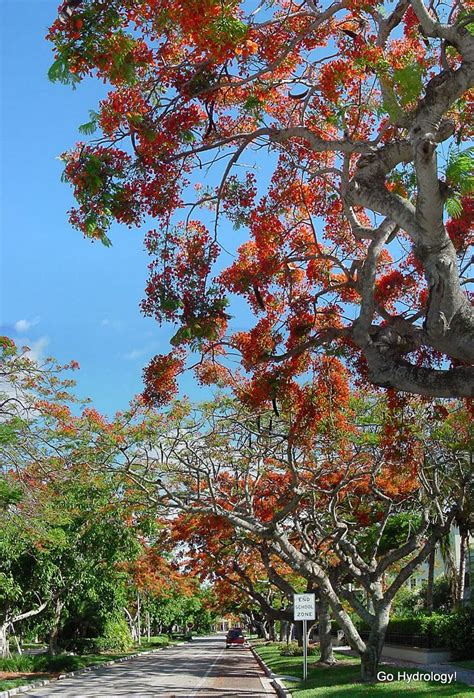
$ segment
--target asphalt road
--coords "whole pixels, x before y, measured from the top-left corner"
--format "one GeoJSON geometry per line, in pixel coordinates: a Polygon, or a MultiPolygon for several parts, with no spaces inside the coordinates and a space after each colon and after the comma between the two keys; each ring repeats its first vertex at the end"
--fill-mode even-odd
{"type": "Polygon", "coordinates": [[[270,684],[249,649],[241,648],[225,649],[224,635],[204,638],[197,638],[188,644],[165,649],[153,654],[144,655],[113,666],[98,669],[73,677],[59,680],[40,689],[34,689],[24,694],[31,697],[60,696],[64,698],[100,698],[104,696],[147,698],[158,696],[169,698],[262,698],[276,695],[270,684]]]}

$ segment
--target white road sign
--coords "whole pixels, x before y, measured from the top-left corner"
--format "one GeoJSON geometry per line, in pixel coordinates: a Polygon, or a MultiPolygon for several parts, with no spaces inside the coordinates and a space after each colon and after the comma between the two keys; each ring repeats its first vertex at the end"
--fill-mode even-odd
{"type": "Polygon", "coordinates": [[[315,593],[308,593],[306,594],[294,594],[294,620],[315,620],[315,593]]]}

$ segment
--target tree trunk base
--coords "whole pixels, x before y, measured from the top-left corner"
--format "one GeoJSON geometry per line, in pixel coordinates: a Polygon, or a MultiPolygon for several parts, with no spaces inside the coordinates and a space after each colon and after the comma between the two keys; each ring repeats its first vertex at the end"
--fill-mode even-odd
{"type": "Polygon", "coordinates": [[[377,682],[377,675],[378,659],[375,651],[371,647],[370,650],[366,655],[362,655],[361,660],[361,679],[362,683],[372,684],[377,682]]]}
{"type": "Polygon", "coordinates": [[[314,667],[329,668],[334,666],[338,664],[338,660],[334,659],[332,660],[319,660],[311,665],[314,667]]]}

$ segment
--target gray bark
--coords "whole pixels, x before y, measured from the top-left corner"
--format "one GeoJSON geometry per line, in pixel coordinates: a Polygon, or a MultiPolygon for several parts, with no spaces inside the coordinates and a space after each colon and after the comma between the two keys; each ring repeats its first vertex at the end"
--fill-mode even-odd
{"type": "MultiPolygon", "coordinates": [[[[439,181],[436,152],[438,144],[451,138],[455,125],[445,117],[451,106],[474,85],[474,38],[467,29],[459,24],[444,25],[434,20],[421,0],[410,0],[425,35],[456,47],[462,58],[462,64],[456,69],[447,69],[430,79],[414,113],[406,114],[400,109],[399,124],[405,130],[406,137],[380,145],[350,140],[329,142],[316,136],[304,127],[287,128],[268,134],[273,143],[286,143],[297,137],[304,138],[314,152],[333,151],[348,155],[360,154],[354,175],[349,179],[349,164],[342,180],[341,193],[347,218],[357,239],[371,239],[376,242],[381,230],[365,228],[359,224],[353,208],[361,207],[385,217],[385,224],[392,229],[379,246],[376,258],[387,241],[402,231],[410,236],[415,254],[423,266],[429,292],[422,327],[416,321],[405,321],[402,325],[398,316],[383,317],[383,328],[376,320],[377,313],[374,300],[375,270],[372,245],[357,279],[362,298],[360,315],[349,332],[365,356],[371,381],[378,385],[421,395],[444,397],[472,397],[474,392],[474,310],[461,282],[456,252],[445,227],[443,218],[444,200],[439,181]],[[389,191],[386,186],[386,178],[400,163],[413,163],[417,185],[416,204],[389,191]],[[440,352],[445,356],[470,365],[442,370],[418,366],[409,360],[409,353],[423,346],[440,352]]],[[[387,20],[379,19],[379,45],[383,46],[392,30],[399,22],[407,3],[401,2],[387,20]]],[[[305,341],[304,350],[324,343],[324,337],[305,341]]]]}
{"type": "Polygon", "coordinates": [[[290,624],[287,620],[283,620],[281,621],[280,622],[280,642],[288,642],[290,628],[290,624]]]}
{"type": "Polygon", "coordinates": [[[49,636],[48,653],[52,656],[56,655],[58,651],[58,637],[60,628],[61,618],[62,611],[64,607],[64,604],[61,600],[57,599],[55,605],[53,618],[49,636]]]}
{"type": "Polygon", "coordinates": [[[366,645],[366,649],[361,655],[361,678],[364,683],[375,683],[377,679],[377,668],[380,662],[385,638],[386,631],[389,619],[389,607],[386,606],[379,609],[375,616],[366,645]]]}
{"type": "Polygon", "coordinates": [[[255,624],[257,628],[257,633],[259,637],[265,639],[265,640],[269,640],[269,635],[267,627],[265,622],[263,621],[257,620],[256,619],[255,624]]]}
{"type": "Polygon", "coordinates": [[[11,611],[7,611],[6,615],[0,627],[0,648],[1,656],[5,658],[10,656],[9,639],[9,629],[14,628],[14,624],[25,619],[40,614],[46,607],[48,602],[43,602],[36,608],[29,611],[18,614],[14,616],[11,615],[11,611]]]}
{"type": "Polygon", "coordinates": [[[10,653],[9,642],[9,638],[8,629],[10,624],[9,621],[0,625],[0,650],[2,658],[8,658],[12,655],[10,653]]]}
{"type": "Polygon", "coordinates": [[[320,662],[328,664],[334,664],[336,660],[334,656],[331,629],[331,618],[330,607],[328,601],[322,594],[319,605],[318,621],[319,625],[320,657],[320,662]]]}

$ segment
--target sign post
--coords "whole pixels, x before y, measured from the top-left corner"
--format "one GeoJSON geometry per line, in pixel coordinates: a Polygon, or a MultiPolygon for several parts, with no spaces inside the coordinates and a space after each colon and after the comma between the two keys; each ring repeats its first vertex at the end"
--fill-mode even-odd
{"type": "Polygon", "coordinates": [[[308,593],[306,594],[294,594],[294,621],[302,621],[303,625],[303,680],[307,680],[307,620],[315,620],[315,593],[308,593]]]}

